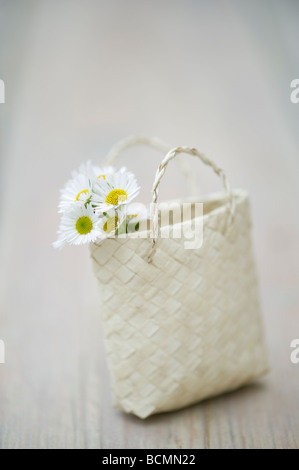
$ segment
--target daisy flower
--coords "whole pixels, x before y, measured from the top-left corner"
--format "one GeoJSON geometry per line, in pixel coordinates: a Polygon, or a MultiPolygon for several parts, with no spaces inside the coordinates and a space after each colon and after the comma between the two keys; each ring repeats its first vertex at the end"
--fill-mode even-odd
{"type": "Polygon", "coordinates": [[[108,177],[105,179],[100,179],[94,184],[92,198],[92,203],[97,212],[107,212],[111,209],[130,202],[138,195],[140,189],[138,186],[134,175],[126,170],[126,168],[122,168],[117,172],[115,173],[113,177],[108,177]]]}
{"type": "Polygon", "coordinates": [[[128,232],[139,230],[140,226],[140,223],[149,219],[149,214],[147,209],[145,205],[141,203],[134,203],[130,204],[124,208],[126,221],[128,228],[128,232]]]}
{"type": "Polygon", "coordinates": [[[93,165],[91,161],[89,159],[88,161],[80,165],[79,169],[72,172],[72,177],[76,177],[80,174],[84,175],[91,179],[91,180],[98,179],[102,179],[106,180],[107,176],[112,176],[116,172],[115,168],[111,166],[107,166],[101,167],[93,165]]]}
{"type": "Polygon", "coordinates": [[[67,182],[65,186],[61,191],[61,195],[60,200],[58,207],[58,212],[64,212],[70,209],[75,205],[83,205],[89,203],[91,199],[92,189],[92,183],[89,177],[83,174],[79,174],[67,182]]]}
{"type": "Polygon", "coordinates": [[[122,233],[126,233],[125,219],[121,211],[117,210],[111,210],[102,217],[99,222],[99,228],[101,232],[100,238],[104,239],[109,237],[113,237],[117,234],[122,233]]]}
{"type": "Polygon", "coordinates": [[[99,228],[99,219],[90,205],[86,206],[83,205],[79,206],[73,206],[71,210],[63,214],[58,232],[58,240],[52,244],[55,248],[59,248],[67,243],[77,245],[93,242],[101,236],[101,231],[99,228]]]}

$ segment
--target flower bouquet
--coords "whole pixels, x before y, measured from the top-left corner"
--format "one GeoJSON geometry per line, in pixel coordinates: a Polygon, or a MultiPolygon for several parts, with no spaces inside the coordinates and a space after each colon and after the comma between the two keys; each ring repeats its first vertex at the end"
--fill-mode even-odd
{"type": "Polygon", "coordinates": [[[54,243],[54,247],[59,248],[66,244],[79,245],[94,242],[100,242],[106,238],[139,230],[140,222],[147,220],[147,212],[144,205],[130,202],[139,194],[139,188],[135,176],[124,167],[117,171],[111,166],[100,168],[89,161],[72,173],[72,177],[61,191],[61,195],[58,210],[62,214],[60,226],[58,232],[58,238],[54,243]]]}

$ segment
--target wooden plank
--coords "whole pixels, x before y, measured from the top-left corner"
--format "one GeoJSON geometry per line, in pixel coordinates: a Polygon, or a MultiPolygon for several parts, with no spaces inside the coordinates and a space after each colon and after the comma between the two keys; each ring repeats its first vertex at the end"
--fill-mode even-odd
{"type": "MultiPolygon", "coordinates": [[[[90,10],[83,1],[61,2],[57,8],[52,1],[28,2],[25,7],[19,2],[1,2],[0,7],[6,26],[1,32],[0,60],[8,93],[5,105],[0,105],[2,167],[1,182],[0,284],[1,292],[0,338],[6,342],[6,364],[0,364],[0,448],[288,448],[299,448],[299,366],[290,362],[290,341],[299,336],[298,248],[299,244],[298,198],[298,108],[289,103],[286,76],[294,71],[291,53],[289,61],[280,54],[279,44],[286,43],[292,31],[292,44],[298,44],[298,29],[294,27],[298,6],[288,2],[280,15],[253,5],[250,16],[237,2],[226,2],[226,6],[202,7],[169,3],[132,3],[133,11],[119,3],[116,11],[111,2],[97,2],[90,1],[90,10]],[[251,191],[254,223],[254,237],[261,283],[262,301],[272,370],[267,378],[238,391],[212,399],[177,412],[154,416],[144,422],[113,409],[109,389],[109,379],[102,339],[99,300],[86,248],[67,248],[58,253],[51,246],[59,220],[55,209],[59,190],[72,169],[92,154],[103,155],[114,141],[133,131],[155,134],[175,144],[194,145],[212,155],[226,170],[234,185],[247,187],[251,191]],[[263,39],[264,26],[275,45],[263,39]],[[271,70],[276,70],[275,83],[270,86],[271,70]],[[255,31],[257,13],[261,22],[255,31]]],[[[157,154],[139,150],[127,155],[128,166],[136,172],[143,189],[141,198],[146,199],[159,158],[157,154]]],[[[167,174],[168,182],[161,191],[162,197],[171,197],[188,192],[174,166],[167,174]]],[[[208,171],[194,167],[209,190],[216,182],[208,171]]]]}

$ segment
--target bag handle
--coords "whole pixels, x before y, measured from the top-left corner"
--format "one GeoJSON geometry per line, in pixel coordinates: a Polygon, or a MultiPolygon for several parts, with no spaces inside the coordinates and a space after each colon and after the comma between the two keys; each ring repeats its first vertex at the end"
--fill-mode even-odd
{"type": "MultiPolygon", "coordinates": [[[[116,143],[111,149],[106,157],[106,165],[109,165],[113,166],[118,158],[120,153],[131,147],[135,145],[146,145],[161,151],[165,154],[165,153],[169,152],[172,147],[170,145],[155,137],[149,138],[141,136],[136,136],[132,135],[116,143]]],[[[187,180],[190,190],[191,196],[196,197],[198,194],[198,186],[195,175],[192,171],[190,167],[185,161],[184,159],[178,158],[177,161],[178,165],[185,176],[187,180]]]]}
{"type": "Polygon", "coordinates": [[[152,260],[157,248],[157,240],[159,235],[158,212],[157,202],[159,191],[159,186],[167,167],[168,163],[180,153],[185,153],[197,157],[205,164],[211,167],[216,174],[221,178],[227,197],[227,202],[229,210],[229,214],[225,230],[230,226],[233,220],[235,205],[230,184],[223,170],[218,167],[215,163],[195,148],[183,147],[176,147],[168,152],[160,164],[156,173],[152,191],[153,196],[152,203],[152,235],[153,239],[152,246],[147,257],[148,263],[151,263],[152,260]]]}

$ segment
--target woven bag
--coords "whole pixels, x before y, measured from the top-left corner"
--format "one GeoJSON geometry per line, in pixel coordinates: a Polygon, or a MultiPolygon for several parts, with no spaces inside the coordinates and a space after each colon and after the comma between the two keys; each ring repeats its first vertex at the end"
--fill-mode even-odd
{"type": "MultiPolygon", "coordinates": [[[[102,315],[106,349],[111,376],[115,407],[144,419],[152,414],[181,408],[208,397],[235,389],[264,374],[268,367],[260,308],[255,266],[251,243],[251,226],[248,193],[243,190],[231,190],[224,172],[209,159],[194,148],[180,147],[169,151],[158,168],[153,187],[153,203],[157,202],[159,185],[169,162],[180,153],[185,153],[199,158],[204,164],[209,165],[222,180],[226,193],[212,195],[202,200],[204,211],[201,217],[203,229],[203,242],[199,249],[185,249],[184,238],[171,238],[176,222],[170,227],[160,227],[157,216],[157,206],[154,205],[152,230],[147,238],[140,238],[134,233],[125,238],[112,238],[91,246],[91,256],[95,274],[99,282],[102,304],[102,315]],[[162,238],[165,229],[170,230],[170,238],[162,238]]],[[[135,143],[148,143],[156,147],[166,149],[157,140],[130,139],[113,149],[108,162],[112,164],[119,151],[135,143]]]]}

